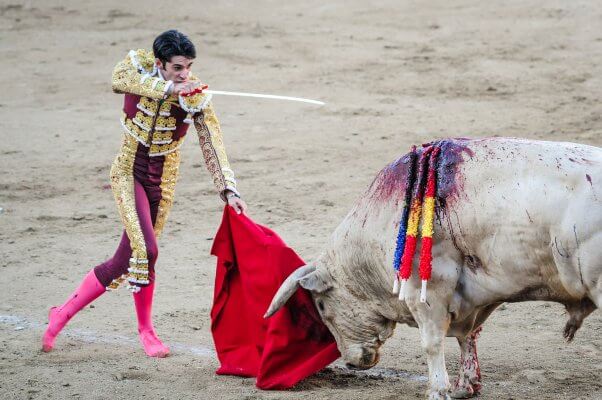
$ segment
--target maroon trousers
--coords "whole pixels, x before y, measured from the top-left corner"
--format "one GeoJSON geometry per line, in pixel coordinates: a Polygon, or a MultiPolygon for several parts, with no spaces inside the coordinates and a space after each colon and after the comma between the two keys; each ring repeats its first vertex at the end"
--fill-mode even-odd
{"type": "MultiPolygon", "coordinates": [[[[159,203],[161,199],[161,190],[155,185],[144,185],[134,178],[135,199],[137,214],[144,238],[146,247],[148,261],[149,275],[149,279],[152,284],[155,278],[155,272],[154,268],[158,255],[158,250],[157,241],[154,230],[154,225],[156,220],[159,203]]],[[[132,251],[129,239],[124,229],[120,243],[113,257],[107,260],[94,268],[95,275],[101,284],[106,287],[114,280],[127,272],[132,251]]]]}

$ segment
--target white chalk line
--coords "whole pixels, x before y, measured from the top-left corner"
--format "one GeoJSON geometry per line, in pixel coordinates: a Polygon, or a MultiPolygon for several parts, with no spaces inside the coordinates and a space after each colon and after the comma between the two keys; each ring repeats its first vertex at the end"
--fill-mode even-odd
{"type": "MultiPolygon", "coordinates": [[[[67,337],[89,343],[118,344],[135,346],[139,346],[139,342],[138,338],[121,335],[109,334],[103,334],[93,331],[81,329],[74,329],[66,328],[60,333],[67,337]]],[[[27,329],[40,330],[44,330],[46,325],[38,322],[32,321],[22,317],[11,315],[0,315],[0,324],[15,326],[15,330],[23,330],[27,329]]],[[[216,359],[216,354],[213,349],[203,346],[191,346],[186,344],[170,342],[169,347],[179,352],[190,354],[201,357],[216,359]]]]}
{"type": "MultiPolygon", "coordinates": [[[[64,328],[61,334],[73,339],[79,340],[88,343],[98,343],[137,346],[139,346],[139,342],[138,338],[121,335],[109,334],[102,334],[91,330],[64,328]]],[[[373,368],[368,370],[358,371],[349,369],[342,364],[337,362],[332,365],[329,368],[336,372],[363,377],[395,379],[397,378],[421,382],[429,381],[426,376],[412,374],[408,372],[396,370],[391,368],[373,368]]],[[[0,325],[4,325],[13,326],[15,331],[30,330],[37,330],[41,331],[45,329],[46,325],[23,317],[12,315],[0,315],[0,325]]],[[[216,353],[214,349],[203,346],[192,346],[187,344],[170,342],[169,347],[175,351],[209,359],[216,359],[216,353]]]]}

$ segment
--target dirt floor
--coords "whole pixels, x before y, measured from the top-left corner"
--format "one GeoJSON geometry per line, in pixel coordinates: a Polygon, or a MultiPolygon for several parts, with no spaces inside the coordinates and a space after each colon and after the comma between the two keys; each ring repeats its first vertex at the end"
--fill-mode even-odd
{"type": "MultiPolygon", "coordinates": [[[[380,168],[416,144],[447,136],[508,136],[576,142],[602,146],[601,102],[602,98],[602,3],[598,1],[355,1],[255,2],[80,1],[68,0],[27,1],[0,1],[0,55],[4,72],[0,79],[0,158],[3,174],[0,184],[0,399],[366,399],[421,399],[426,388],[426,363],[416,328],[400,327],[384,347],[381,364],[366,374],[352,373],[335,365],[288,392],[259,392],[252,379],[217,376],[209,324],[215,261],[208,253],[223,207],[206,172],[193,130],[185,143],[176,201],[162,238],[155,314],[158,333],[173,349],[172,357],[159,360],[146,358],[137,342],[132,296],[125,290],[105,295],[73,320],[50,355],[39,352],[48,306],[61,303],[90,268],[112,255],[122,228],[108,184],[109,167],[120,145],[122,132],[118,121],[122,97],[110,92],[111,69],[131,48],[149,48],[155,35],[173,26],[187,33],[198,46],[196,73],[214,89],[272,93],[313,98],[328,102],[324,107],[264,100],[218,97],[213,101],[223,126],[228,153],[253,219],[274,229],[307,260],[312,258],[380,168]]],[[[567,318],[561,305],[548,303],[526,303],[503,306],[485,325],[479,348],[484,384],[482,399],[602,399],[602,314],[598,311],[588,318],[572,344],[565,344],[561,333],[567,318]]],[[[451,377],[457,370],[458,350],[454,339],[447,339],[447,362],[451,377]]]]}

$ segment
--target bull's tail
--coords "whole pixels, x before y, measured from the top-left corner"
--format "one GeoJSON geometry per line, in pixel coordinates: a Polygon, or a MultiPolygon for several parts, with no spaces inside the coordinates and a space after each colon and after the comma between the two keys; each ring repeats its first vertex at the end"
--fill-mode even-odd
{"type": "Polygon", "coordinates": [[[579,302],[575,303],[565,304],[566,309],[569,315],[569,319],[566,324],[564,330],[563,335],[567,342],[571,342],[573,339],[577,330],[580,328],[584,319],[597,308],[595,304],[588,298],[584,298],[579,302]]]}

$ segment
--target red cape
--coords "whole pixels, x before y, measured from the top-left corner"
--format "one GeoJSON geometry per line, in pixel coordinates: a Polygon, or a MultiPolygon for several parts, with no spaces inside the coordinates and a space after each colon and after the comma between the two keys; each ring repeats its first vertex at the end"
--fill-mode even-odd
{"type": "Polygon", "coordinates": [[[217,370],[217,374],[257,377],[256,386],[262,389],[287,389],[336,360],[340,355],[333,337],[321,320],[308,291],[300,288],[275,315],[267,319],[263,317],[274,295],[282,282],[296,269],[306,263],[279,238],[277,234],[266,227],[256,224],[244,214],[238,215],[232,207],[226,206],[221,224],[216,235],[211,252],[218,258],[214,293],[214,302],[211,312],[213,338],[221,367],[217,370]]]}

